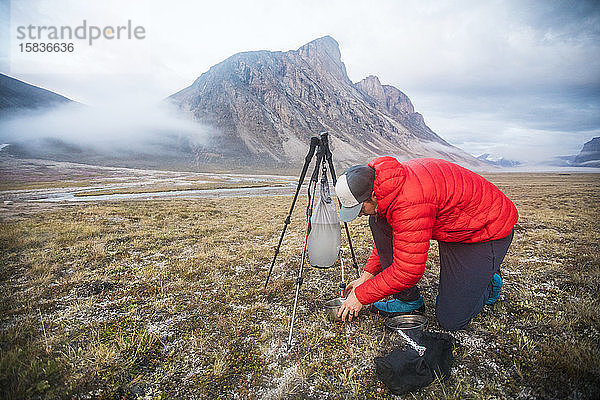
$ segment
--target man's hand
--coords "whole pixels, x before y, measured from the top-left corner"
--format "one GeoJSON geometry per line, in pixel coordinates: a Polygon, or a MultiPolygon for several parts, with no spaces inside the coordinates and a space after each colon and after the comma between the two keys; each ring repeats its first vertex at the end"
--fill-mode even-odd
{"type": "Polygon", "coordinates": [[[342,304],[338,312],[338,318],[340,318],[344,321],[346,321],[346,317],[350,322],[353,317],[358,317],[358,312],[362,309],[363,305],[357,299],[353,288],[347,298],[342,304]]]}
{"type": "Polygon", "coordinates": [[[364,271],[362,275],[357,279],[352,281],[346,286],[345,290],[345,294],[347,297],[347,293],[349,293],[355,289],[360,285],[366,281],[374,277],[374,275],[369,273],[369,272],[364,271]]]}

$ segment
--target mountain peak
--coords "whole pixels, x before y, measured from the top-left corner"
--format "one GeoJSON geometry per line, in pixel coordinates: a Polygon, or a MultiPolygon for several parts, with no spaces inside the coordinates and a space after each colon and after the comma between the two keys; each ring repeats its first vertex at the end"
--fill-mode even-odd
{"type": "Polygon", "coordinates": [[[369,75],[360,82],[362,82],[374,85],[377,85],[382,86],[378,77],[374,75],[369,75]]]}
{"type": "Polygon", "coordinates": [[[338,78],[348,79],[344,63],[341,60],[341,54],[338,42],[330,36],[327,35],[312,41],[300,47],[297,51],[300,56],[313,67],[316,68],[322,72],[326,71],[331,73],[338,78]]]}
{"type": "Polygon", "coordinates": [[[393,86],[389,85],[382,85],[378,77],[374,75],[370,75],[354,85],[359,89],[359,90],[373,98],[379,105],[385,107],[392,115],[407,114],[411,114],[415,112],[414,108],[409,98],[402,92],[393,86]]]}
{"type": "Polygon", "coordinates": [[[600,166],[600,137],[595,137],[589,141],[585,143],[581,151],[575,158],[573,165],[580,166],[585,166],[596,167],[600,166]]]}
{"type": "Polygon", "coordinates": [[[338,42],[332,37],[328,35],[321,37],[313,40],[300,47],[298,50],[300,52],[313,50],[321,53],[325,53],[337,60],[341,60],[341,54],[338,42]]]}
{"type": "Polygon", "coordinates": [[[480,161],[447,143],[426,126],[422,116],[415,112],[407,96],[393,86],[383,85],[376,76],[370,76],[354,85],[347,75],[338,44],[331,36],[323,36],[296,49],[285,52],[248,52],[235,55],[201,75],[193,85],[170,96],[170,100],[194,119],[212,128],[214,132],[209,141],[195,150],[198,160],[209,162],[231,162],[282,165],[302,162],[311,135],[323,131],[330,132],[334,159],[347,165],[367,162],[369,158],[384,154],[395,155],[403,159],[426,156],[443,158],[468,164],[483,165],[480,161]]]}
{"type": "Polygon", "coordinates": [[[425,123],[422,115],[416,112],[413,105],[408,97],[401,91],[395,87],[390,85],[382,85],[378,77],[373,75],[370,75],[354,85],[359,91],[368,96],[377,108],[387,111],[388,114],[408,128],[418,137],[430,141],[440,141],[447,145],[447,143],[434,133],[425,123]]]}
{"type": "Polygon", "coordinates": [[[367,94],[377,101],[381,105],[386,105],[386,97],[384,89],[379,80],[377,76],[370,75],[365,78],[359,82],[354,85],[363,92],[367,94]]]}

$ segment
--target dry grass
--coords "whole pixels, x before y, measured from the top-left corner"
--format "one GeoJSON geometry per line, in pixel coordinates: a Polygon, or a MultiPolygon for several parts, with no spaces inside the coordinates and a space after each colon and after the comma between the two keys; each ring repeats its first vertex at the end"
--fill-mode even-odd
{"type": "MultiPolygon", "coordinates": [[[[374,375],[373,357],[387,353],[402,341],[385,331],[382,317],[368,315],[351,324],[333,324],[327,321],[320,304],[336,295],[340,269],[307,270],[301,294],[294,349],[284,351],[304,226],[304,198],[298,204],[267,291],[261,289],[291,200],[288,196],[208,200],[136,201],[75,205],[4,220],[0,226],[1,265],[0,302],[0,390],[3,398],[261,398],[393,398],[374,375]]],[[[438,382],[405,398],[596,398],[600,387],[599,249],[600,176],[596,175],[490,175],[490,178],[514,200],[521,214],[512,247],[502,269],[506,281],[499,303],[478,316],[467,330],[454,334],[457,340],[451,381],[438,382]]],[[[434,241],[422,285],[431,330],[439,330],[433,314],[439,264],[434,241]]],[[[365,221],[350,225],[361,264],[367,259],[371,241],[365,221]]]]}

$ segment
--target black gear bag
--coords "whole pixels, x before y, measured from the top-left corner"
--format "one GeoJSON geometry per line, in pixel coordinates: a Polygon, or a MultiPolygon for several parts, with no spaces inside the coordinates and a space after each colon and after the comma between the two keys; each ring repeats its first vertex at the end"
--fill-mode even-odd
{"type": "Polygon", "coordinates": [[[452,353],[454,345],[454,340],[449,334],[424,332],[419,340],[419,344],[427,348],[422,358],[409,345],[404,348],[396,348],[390,353],[383,357],[376,357],[374,361],[376,366],[376,374],[393,394],[399,395],[416,390],[429,385],[437,377],[444,379],[449,378],[452,361],[452,353]]]}

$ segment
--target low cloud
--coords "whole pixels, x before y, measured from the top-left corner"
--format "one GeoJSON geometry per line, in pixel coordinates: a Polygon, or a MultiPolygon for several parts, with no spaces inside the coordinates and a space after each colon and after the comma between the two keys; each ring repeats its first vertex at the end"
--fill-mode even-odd
{"type": "Polygon", "coordinates": [[[212,133],[210,128],[194,121],[179,113],[177,109],[167,102],[151,103],[144,99],[133,97],[122,97],[94,106],[89,106],[76,103],[65,104],[51,109],[22,111],[0,121],[0,143],[17,144],[22,148],[37,153],[50,143],[60,143],[83,151],[112,156],[127,154],[138,154],[164,156],[168,155],[175,156],[182,146],[192,147],[204,144],[212,133]]]}
{"type": "Polygon", "coordinates": [[[545,164],[560,156],[577,155],[581,149],[584,143],[596,136],[600,136],[600,129],[594,129],[583,131],[576,131],[527,127],[517,121],[498,120],[494,114],[476,113],[471,113],[459,116],[442,116],[427,121],[432,128],[451,143],[476,156],[489,152],[494,157],[501,157],[529,164],[545,164]]]}
{"type": "Polygon", "coordinates": [[[526,93],[508,90],[494,92],[476,93],[471,92],[457,93],[416,93],[415,107],[420,111],[426,108],[425,119],[427,124],[437,133],[449,142],[476,156],[485,153],[527,163],[545,163],[558,156],[575,155],[580,151],[584,143],[596,136],[600,136],[600,105],[593,94],[578,92],[556,92],[548,90],[526,93]]]}

